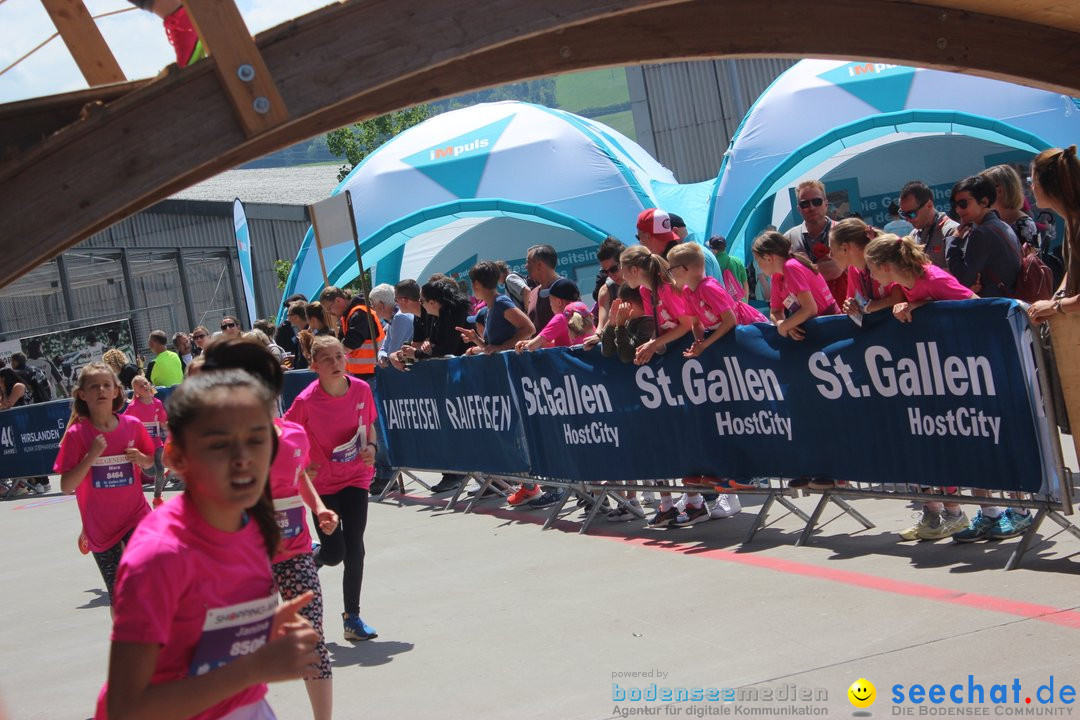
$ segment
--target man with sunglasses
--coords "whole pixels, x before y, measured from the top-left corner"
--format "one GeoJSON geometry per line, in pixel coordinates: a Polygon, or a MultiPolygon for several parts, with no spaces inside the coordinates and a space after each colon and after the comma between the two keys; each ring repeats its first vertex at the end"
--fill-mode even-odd
{"type": "Polygon", "coordinates": [[[900,217],[910,222],[914,227],[916,232],[913,236],[931,260],[933,264],[942,269],[948,269],[945,256],[948,241],[956,234],[959,224],[945,213],[937,211],[933,199],[933,193],[927,185],[920,181],[910,181],[902,188],[899,203],[900,217]]]}
{"type": "Polygon", "coordinates": [[[800,183],[796,188],[796,196],[797,208],[804,222],[786,231],[786,237],[791,241],[792,251],[802,252],[816,264],[819,272],[829,285],[831,291],[841,297],[845,297],[847,279],[842,267],[831,258],[829,242],[832,221],[827,214],[829,206],[824,184],[819,180],[808,180],[800,183]]]}

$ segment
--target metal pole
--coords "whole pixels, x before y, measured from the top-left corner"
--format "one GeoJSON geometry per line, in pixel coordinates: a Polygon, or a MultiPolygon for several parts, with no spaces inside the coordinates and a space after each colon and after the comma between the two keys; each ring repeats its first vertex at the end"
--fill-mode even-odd
{"type": "MultiPolygon", "coordinates": [[[[350,225],[352,232],[352,237],[358,270],[358,278],[365,305],[370,309],[369,291],[364,275],[361,252],[356,229],[355,214],[352,198],[351,190],[345,191],[350,218],[350,225]]],[[[378,337],[372,312],[366,313],[369,327],[370,339],[377,354],[379,348],[375,339],[378,337]]]]}
{"type": "Polygon", "coordinates": [[[190,290],[189,282],[184,261],[182,248],[178,247],[176,249],[177,254],[176,259],[178,271],[187,319],[187,327],[189,331],[195,326],[195,312],[190,290]]]}
{"type": "Polygon", "coordinates": [[[71,288],[65,260],[62,254],[56,257],[56,261],[62,295],[66,313],[69,320],[77,320],[71,296],[71,288]]]}

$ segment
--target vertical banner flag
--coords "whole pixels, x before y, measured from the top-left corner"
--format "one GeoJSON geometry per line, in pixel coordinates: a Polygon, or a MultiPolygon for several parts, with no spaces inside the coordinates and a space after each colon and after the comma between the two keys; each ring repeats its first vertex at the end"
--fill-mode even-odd
{"type": "Polygon", "coordinates": [[[238,254],[249,324],[249,328],[253,327],[257,317],[254,290],[254,282],[251,257],[251,240],[245,211],[242,202],[237,198],[234,202],[234,227],[238,254]]]}

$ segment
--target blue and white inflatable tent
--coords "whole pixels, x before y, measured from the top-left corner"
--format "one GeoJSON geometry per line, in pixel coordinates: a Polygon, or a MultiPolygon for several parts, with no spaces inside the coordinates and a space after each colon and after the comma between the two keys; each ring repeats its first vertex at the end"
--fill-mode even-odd
{"type": "Polygon", "coordinates": [[[1038,152],[1048,147],[1066,146],[1080,139],[1080,109],[1071,97],[1010,83],[953,73],[887,64],[804,59],[781,75],[759,98],[741,123],[725,156],[713,189],[707,225],[709,235],[725,235],[731,252],[744,257],[754,236],[768,224],[779,225],[791,215],[788,189],[805,179],[826,178],[845,176],[856,177],[892,173],[892,198],[907,179],[927,179],[936,160],[942,160],[941,188],[997,162],[1013,162],[1010,158],[1038,152]],[[858,170],[850,164],[860,156],[864,161],[858,170]],[[960,155],[978,156],[977,166],[960,155]]]}
{"type": "MultiPolygon", "coordinates": [[[[678,188],[673,175],[631,140],[602,124],[562,111],[517,101],[477,105],[436,116],[388,141],[356,167],[334,192],[352,191],[355,223],[365,266],[373,268],[374,282],[395,282],[402,278],[424,279],[434,272],[465,272],[477,259],[504,259],[523,268],[525,249],[537,243],[551,243],[560,253],[560,273],[577,279],[590,291],[596,268],[595,248],[608,233],[632,243],[636,217],[642,209],[659,205],[655,188],[678,188]]],[[[324,286],[312,232],[308,230],[287,282],[284,297],[298,292],[315,298],[324,286]]],[[[351,238],[323,247],[330,284],[343,285],[358,276],[351,238]]],[[[708,199],[702,199],[700,216],[704,219],[708,199]]]]}

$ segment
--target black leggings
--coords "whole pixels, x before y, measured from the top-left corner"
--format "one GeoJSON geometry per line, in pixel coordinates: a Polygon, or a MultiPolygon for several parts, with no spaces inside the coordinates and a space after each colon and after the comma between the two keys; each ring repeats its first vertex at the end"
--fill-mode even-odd
{"type": "Polygon", "coordinates": [[[118,543],[103,552],[94,552],[93,556],[104,581],[111,605],[113,597],[116,575],[123,552],[131,538],[134,528],[126,533],[118,543]]]}
{"type": "Polygon", "coordinates": [[[327,508],[334,511],[339,516],[339,525],[332,535],[323,534],[316,517],[314,523],[321,545],[314,557],[317,566],[335,566],[344,561],[343,594],[345,612],[351,615],[359,614],[359,603],[363,578],[365,552],[364,537],[367,521],[368,493],[366,489],[349,486],[334,494],[320,496],[327,508]]]}

